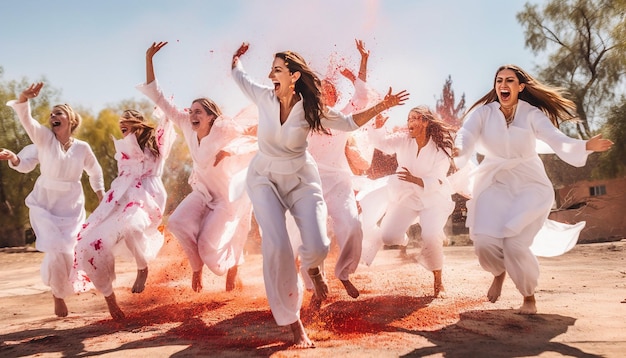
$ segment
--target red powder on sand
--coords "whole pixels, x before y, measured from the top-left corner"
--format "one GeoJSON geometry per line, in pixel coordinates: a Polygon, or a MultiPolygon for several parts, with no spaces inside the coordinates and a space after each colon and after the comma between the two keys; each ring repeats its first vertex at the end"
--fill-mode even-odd
{"type": "MultiPolygon", "coordinates": [[[[185,255],[176,240],[166,230],[166,241],[157,261],[150,266],[150,275],[144,293],[134,295],[127,289],[115,289],[118,302],[127,316],[123,324],[108,320],[99,323],[109,326],[114,330],[141,331],[145,327],[152,332],[163,330],[152,339],[168,341],[191,341],[194,346],[200,346],[204,349],[239,349],[248,351],[271,350],[277,347],[287,347],[291,344],[292,334],[288,327],[278,327],[270,311],[262,284],[250,284],[232,292],[224,292],[222,288],[206,286],[202,292],[193,292],[191,288],[191,270],[185,255]]],[[[416,287],[410,285],[410,291],[402,287],[391,288],[387,282],[378,281],[369,285],[370,291],[362,290],[359,298],[355,300],[346,297],[342,294],[333,294],[316,313],[308,310],[308,299],[303,305],[302,320],[309,337],[321,344],[330,339],[342,339],[356,341],[360,344],[375,346],[380,344],[380,340],[370,339],[376,334],[413,331],[435,331],[458,321],[462,313],[480,306],[484,300],[456,297],[438,299],[428,296],[411,296],[416,287]]],[[[336,250],[332,250],[329,257],[332,262],[336,250]]],[[[333,287],[333,292],[337,292],[338,287],[333,287]]]]}

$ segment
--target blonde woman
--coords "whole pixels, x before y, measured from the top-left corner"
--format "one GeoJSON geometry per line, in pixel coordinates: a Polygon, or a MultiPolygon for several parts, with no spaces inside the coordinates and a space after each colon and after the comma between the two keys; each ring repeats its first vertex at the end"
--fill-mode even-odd
{"type": "Polygon", "coordinates": [[[55,314],[60,317],[68,316],[68,310],[64,298],[74,292],[70,278],[77,235],[86,217],[84,205],[85,200],[81,182],[83,171],[88,174],[91,187],[101,201],[104,193],[104,184],[102,170],[89,144],[72,136],[81,122],[81,116],[67,104],[60,104],[53,107],[48,121],[50,128],[43,126],[32,117],[29,100],[38,96],[44,83],[34,83],[22,92],[17,100],[8,101],[7,105],[13,108],[24,128],[34,145],[26,152],[21,152],[22,158],[12,153],[7,153],[10,166],[21,172],[27,172],[33,169],[39,162],[41,174],[38,178],[31,192],[24,201],[29,210],[30,222],[36,237],[36,249],[45,253],[41,269],[41,276],[45,284],[51,287],[54,300],[55,314]]]}

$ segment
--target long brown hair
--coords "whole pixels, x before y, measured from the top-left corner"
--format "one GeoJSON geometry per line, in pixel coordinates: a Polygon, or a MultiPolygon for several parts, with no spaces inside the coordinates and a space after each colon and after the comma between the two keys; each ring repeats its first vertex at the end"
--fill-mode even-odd
{"type": "Polygon", "coordinates": [[[160,155],[155,134],[155,125],[149,124],[140,112],[133,109],[127,109],[129,110],[124,110],[121,116],[122,122],[130,127],[132,133],[134,133],[137,139],[138,144],[143,151],[146,147],[156,158],[160,155]]]}
{"type": "Polygon", "coordinates": [[[498,100],[497,94],[495,88],[495,81],[499,72],[509,69],[513,71],[521,84],[525,84],[524,90],[519,93],[519,99],[523,100],[538,108],[546,114],[554,126],[558,128],[561,122],[571,120],[577,117],[576,110],[576,106],[574,102],[564,97],[567,93],[563,88],[555,87],[541,83],[519,67],[514,64],[500,66],[496,72],[494,78],[494,85],[490,91],[469,108],[465,115],[472,111],[476,107],[483,104],[487,104],[498,100]]]}
{"type": "Polygon", "coordinates": [[[303,100],[303,105],[305,113],[305,118],[312,130],[316,132],[325,132],[321,122],[324,107],[322,102],[321,91],[321,81],[318,76],[314,73],[299,54],[289,51],[275,53],[275,57],[283,59],[287,68],[289,69],[290,73],[299,72],[301,75],[298,81],[296,81],[294,91],[302,96],[303,100]]]}
{"type": "Polygon", "coordinates": [[[450,157],[454,146],[454,139],[452,133],[454,133],[454,129],[441,120],[439,116],[428,107],[424,105],[420,105],[411,109],[409,112],[413,112],[419,115],[428,121],[426,129],[426,138],[431,140],[450,157]]]}

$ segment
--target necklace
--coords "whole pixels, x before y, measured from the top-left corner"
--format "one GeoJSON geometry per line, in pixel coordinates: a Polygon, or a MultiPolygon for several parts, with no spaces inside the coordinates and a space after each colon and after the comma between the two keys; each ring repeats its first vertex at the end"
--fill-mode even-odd
{"type": "Polygon", "coordinates": [[[73,142],[73,137],[70,137],[67,142],[63,143],[61,143],[62,147],[64,151],[67,151],[72,144],[73,142]]]}
{"type": "Polygon", "coordinates": [[[503,106],[501,107],[503,111],[502,111],[505,118],[505,120],[507,127],[508,128],[513,121],[514,119],[516,108],[517,104],[510,108],[511,111],[509,115],[507,116],[505,113],[505,109],[508,113],[508,109],[507,109],[504,107],[503,106]]]}

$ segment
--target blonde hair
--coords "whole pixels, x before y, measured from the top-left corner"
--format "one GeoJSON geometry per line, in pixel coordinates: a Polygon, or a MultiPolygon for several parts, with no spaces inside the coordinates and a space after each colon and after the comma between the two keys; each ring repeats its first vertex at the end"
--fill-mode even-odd
{"type": "Polygon", "coordinates": [[[132,109],[128,109],[123,111],[120,122],[129,126],[132,134],[133,132],[137,139],[139,146],[143,150],[147,147],[150,152],[156,157],[160,155],[155,133],[155,128],[153,124],[148,123],[140,112],[132,109]]]}
{"type": "Polygon", "coordinates": [[[74,133],[74,132],[82,122],[82,118],[79,113],[73,110],[73,108],[68,104],[58,104],[54,106],[53,105],[53,110],[57,108],[63,111],[67,116],[69,120],[70,126],[70,133],[74,133]]]}

